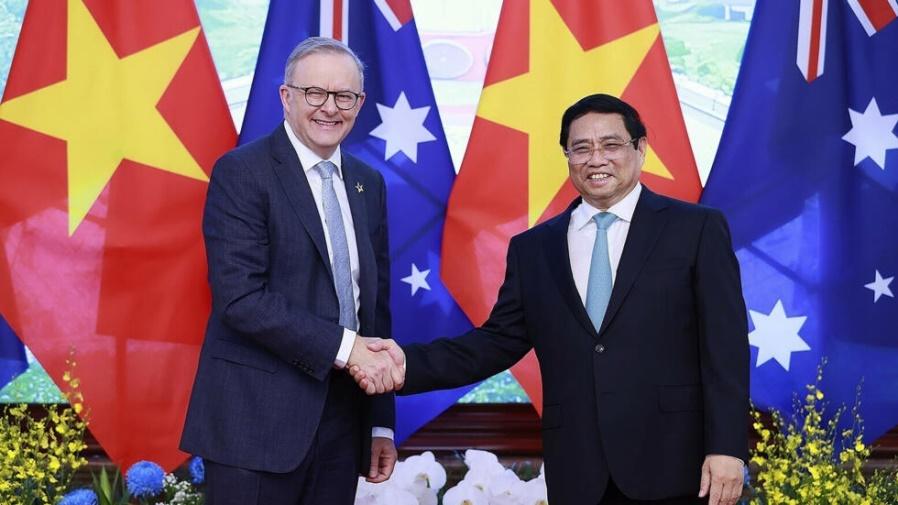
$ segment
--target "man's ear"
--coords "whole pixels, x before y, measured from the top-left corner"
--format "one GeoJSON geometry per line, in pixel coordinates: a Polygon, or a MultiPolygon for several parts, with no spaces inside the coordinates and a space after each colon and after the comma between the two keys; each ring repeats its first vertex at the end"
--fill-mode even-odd
{"type": "Polygon", "coordinates": [[[282,84],[279,88],[279,94],[281,102],[285,112],[289,110],[290,106],[289,97],[290,90],[287,86],[282,84]]]}

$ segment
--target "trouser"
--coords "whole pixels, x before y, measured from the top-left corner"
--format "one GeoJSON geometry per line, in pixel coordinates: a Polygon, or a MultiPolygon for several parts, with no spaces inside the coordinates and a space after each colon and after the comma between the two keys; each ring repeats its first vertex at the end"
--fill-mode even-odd
{"type": "Polygon", "coordinates": [[[285,473],[272,473],[227,466],[206,460],[207,505],[350,505],[354,503],[360,465],[361,427],[359,403],[353,400],[357,386],[347,374],[334,373],[330,380],[328,397],[326,401],[321,420],[306,457],[295,470],[285,473]]]}
{"type": "Polygon", "coordinates": [[[636,500],[626,497],[614,483],[613,479],[609,479],[605,494],[598,505],[700,505],[709,503],[707,498],[701,499],[697,498],[697,490],[695,496],[691,496],[658,500],[636,500]]]}

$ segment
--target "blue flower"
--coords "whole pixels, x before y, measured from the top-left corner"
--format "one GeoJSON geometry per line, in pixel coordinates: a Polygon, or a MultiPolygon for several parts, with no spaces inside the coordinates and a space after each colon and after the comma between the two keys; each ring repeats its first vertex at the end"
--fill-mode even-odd
{"type": "Polygon", "coordinates": [[[163,489],[164,470],[158,464],[147,461],[139,461],[130,467],[126,474],[126,482],[129,493],[138,498],[148,498],[159,494],[163,489]]]}
{"type": "Polygon", "coordinates": [[[98,499],[93,490],[85,488],[81,489],[73,490],[64,496],[58,505],[98,505],[98,499]]]}
{"type": "Polygon", "coordinates": [[[199,485],[204,483],[205,473],[203,459],[197,456],[192,457],[188,464],[188,468],[191,478],[191,482],[195,485],[199,485]]]}

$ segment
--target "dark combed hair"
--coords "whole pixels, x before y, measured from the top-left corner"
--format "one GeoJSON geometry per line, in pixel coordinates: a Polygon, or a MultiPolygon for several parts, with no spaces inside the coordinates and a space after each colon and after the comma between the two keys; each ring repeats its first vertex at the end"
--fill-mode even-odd
{"type": "Polygon", "coordinates": [[[567,149],[567,142],[571,123],[582,116],[591,112],[602,113],[615,113],[621,115],[626,129],[633,139],[641,138],[646,136],[646,129],[637,111],[631,105],[616,97],[605,94],[593,94],[580,99],[566,110],[561,119],[560,144],[563,149],[567,149]]]}

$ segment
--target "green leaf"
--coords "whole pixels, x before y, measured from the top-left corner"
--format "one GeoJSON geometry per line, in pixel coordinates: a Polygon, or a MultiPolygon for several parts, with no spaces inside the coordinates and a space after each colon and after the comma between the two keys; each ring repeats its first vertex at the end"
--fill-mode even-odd
{"type": "Polygon", "coordinates": [[[98,498],[98,505],[114,505],[113,487],[110,483],[109,476],[104,466],[98,475],[96,474],[92,474],[93,484],[94,490],[98,498]]]}
{"type": "Polygon", "coordinates": [[[98,500],[98,505],[110,505],[107,498],[103,495],[99,481],[99,480],[96,474],[92,474],[93,488],[94,491],[97,496],[98,500]]]}

